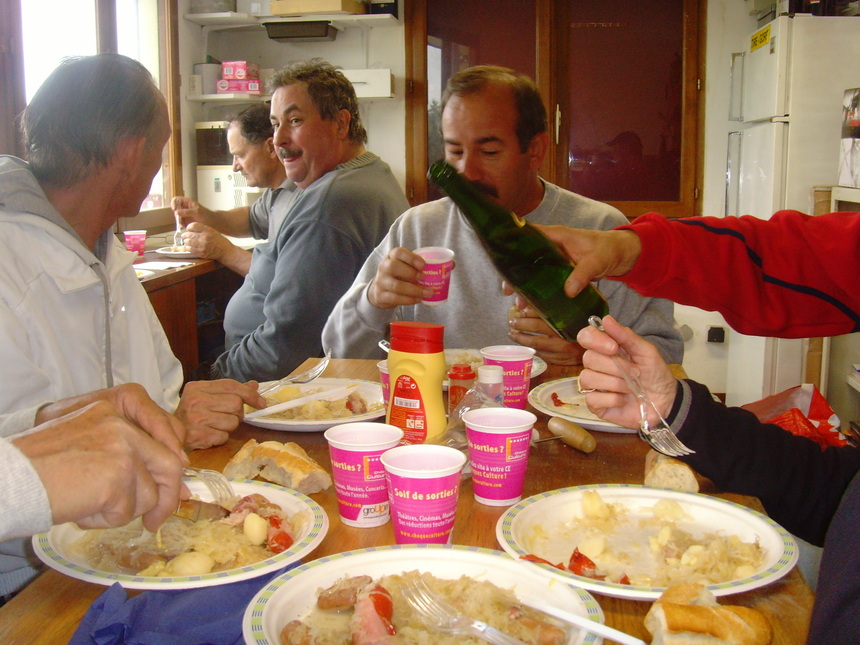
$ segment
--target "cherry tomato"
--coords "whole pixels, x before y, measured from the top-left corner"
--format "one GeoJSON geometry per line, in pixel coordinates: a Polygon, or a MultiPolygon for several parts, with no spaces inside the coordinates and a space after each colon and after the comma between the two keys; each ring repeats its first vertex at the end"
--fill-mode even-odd
{"type": "Polygon", "coordinates": [[[392,622],[393,612],[393,602],[390,594],[383,586],[377,585],[369,592],[369,597],[373,603],[374,609],[378,615],[386,629],[386,632],[390,635],[396,635],[396,630],[392,622]]]}
{"type": "Polygon", "coordinates": [[[267,544],[269,550],[273,553],[281,553],[290,547],[293,543],[292,537],[285,531],[277,531],[269,536],[267,544]]]}
{"type": "Polygon", "coordinates": [[[544,559],[532,554],[528,554],[523,556],[519,558],[527,561],[545,564],[556,568],[563,571],[566,570],[562,563],[554,564],[544,559]]]}
{"type": "Polygon", "coordinates": [[[568,567],[571,572],[577,575],[597,580],[602,580],[606,577],[597,574],[597,568],[594,562],[589,558],[578,551],[576,547],[571,557],[568,567]]]}

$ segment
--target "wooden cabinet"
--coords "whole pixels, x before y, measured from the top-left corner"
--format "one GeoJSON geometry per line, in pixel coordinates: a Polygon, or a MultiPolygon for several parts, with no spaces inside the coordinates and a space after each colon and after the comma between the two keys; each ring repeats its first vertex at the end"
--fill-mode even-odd
{"type": "Polygon", "coordinates": [[[244,280],[241,276],[212,260],[195,259],[190,266],[156,272],[142,281],[155,311],[164,329],[173,352],[182,363],[186,379],[200,362],[221,352],[224,344],[223,315],[227,302],[244,280]]]}

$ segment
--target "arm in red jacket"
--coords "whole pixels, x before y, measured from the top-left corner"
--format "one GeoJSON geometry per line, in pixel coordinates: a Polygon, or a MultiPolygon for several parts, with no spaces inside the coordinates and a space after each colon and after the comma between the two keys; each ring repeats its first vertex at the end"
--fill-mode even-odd
{"type": "Polygon", "coordinates": [[[622,229],[634,230],[641,238],[642,250],[635,267],[620,279],[642,294],[670,299],[678,303],[720,312],[734,329],[746,334],[786,337],[831,336],[860,331],[860,214],[843,212],[812,217],[795,211],[780,211],[767,221],[750,216],[720,218],[706,217],[670,220],[655,213],[644,215],[622,229]]]}

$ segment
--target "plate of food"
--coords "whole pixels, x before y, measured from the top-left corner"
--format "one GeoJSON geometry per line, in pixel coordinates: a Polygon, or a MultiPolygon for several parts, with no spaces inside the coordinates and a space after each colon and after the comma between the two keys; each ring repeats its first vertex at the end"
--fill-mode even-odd
{"type": "MultiPolygon", "coordinates": [[[[362,380],[323,377],[306,384],[289,384],[264,396],[269,406],[326,390],[333,390],[351,385],[355,386],[350,392],[332,401],[318,400],[269,416],[246,419],[246,423],[257,427],[294,432],[317,432],[342,423],[373,420],[385,414],[385,405],[383,401],[381,383],[362,380]]],[[[271,382],[263,382],[261,388],[266,386],[271,382]]],[[[246,406],[246,412],[253,409],[246,406]]]]}
{"type": "MultiPolygon", "coordinates": [[[[260,495],[281,509],[266,510],[247,500],[240,500],[239,504],[258,512],[261,518],[273,513],[277,518],[286,517],[282,524],[290,538],[274,531],[259,544],[247,536],[244,522],[234,526],[220,520],[189,521],[172,515],[157,533],[146,532],[139,519],[122,528],[83,530],[73,523],[59,525],[31,538],[36,555],[47,565],[73,578],[109,586],[118,581],[123,587],[134,589],[187,589],[231,583],[273,573],[308,556],[325,537],[329,526],[328,517],[322,507],[306,495],[271,483],[245,480],[230,480],[238,496],[260,495]],[[194,554],[188,545],[194,539],[194,554]]],[[[204,501],[212,501],[212,496],[203,483],[196,479],[187,479],[186,483],[194,497],[204,501]]],[[[262,528],[268,530],[266,525],[278,520],[263,520],[262,528]]],[[[245,511],[239,509],[230,515],[235,518],[245,511]]]]}
{"type": "Polygon", "coordinates": [[[655,600],[668,586],[690,582],[705,584],[716,597],[752,590],[774,582],[791,571],[798,559],[798,544],[789,533],[769,518],[751,509],[716,497],[637,485],[606,484],[565,488],[528,497],[509,509],[497,522],[496,536],[505,551],[552,578],[605,595],[636,600],[655,600]]]}
{"type": "Polygon", "coordinates": [[[185,246],[178,247],[174,246],[167,246],[156,249],[156,253],[160,255],[179,258],[197,258],[196,255],[186,250],[185,246]]]}
{"type": "MultiPolygon", "coordinates": [[[[537,643],[532,630],[536,627],[511,609],[514,604],[540,607],[547,604],[603,624],[603,612],[594,598],[586,591],[561,584],[544,576],[536,576],[501,552],[473,547],[433,545],[403,545],[357,550],[326,557],[296,568],[272,581],[253,598],[244,614],[243,631],[246,643],[256,645],[279,645],[281,632],[289,625],[291,630],[310,629],[321,637],[316,641],[332,645],[351,645],[352,620],[359,626],[368,604],[362,601],[361,589],[370,589],[380,585],[390,597],[393,610],[392,622],[404,644],[438,642],[439,633],[428,633],[399,591],[404,578],[420,576],[432,588],[464,611],[529,643],[537,643]],[[353,593],[343,593],[344,602],[334,597],[351,588],[353,593]],[[360,601],[354,602],[356,589],[360,601]],[[341,608],[338,613],[327,607],[341,608]]],[[[566,639],[559,641],[568,645],[601,642],[598,637],[571,628],[566,639]]]]}
{"type": "Polygon", "coordinates": [[[627,428],[601,419],[587,408],[584,395],[579,392],[577,385],[578,381],[577,377],[569,377],[542,383],[529,392],[528,401],[536,409],[548,415],[561,417],[578,424],[587,429],[612,433],[631,434],[637,433],[636,429],[627,428]]]}
{"type": "MultiPolygon", "coordinates": [[[[471,365],[477,374],[477,368],[484,364],[482,356],[479,349],[444,349],[446,365],[446,376],[448,371],[455,364],[467,364],[471,365]]],[[[532,364],[531,378],[535,377],[541,374],[547,369],[547,365],[545,361],[535,355],[532,364]]],[[[448,384],[447,377],[443,382],[443,387],[447,388],[448,384]]]]}

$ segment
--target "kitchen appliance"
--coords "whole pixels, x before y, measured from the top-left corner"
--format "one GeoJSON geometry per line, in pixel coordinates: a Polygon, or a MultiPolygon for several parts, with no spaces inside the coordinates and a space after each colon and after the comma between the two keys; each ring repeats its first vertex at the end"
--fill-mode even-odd
{"type": "MultiPolygon", "coordinates": [[[[750,35],[745,52],[732,56],[731,120],[735,122],[729,135],[726,207],[726,216],[749,214],[766,219],[780,209],[793,209],[813,213],[813,186],[836,184],[838,174],[843,95],[846,88],[857,87],[860,76],[856,62],[860,57],[860,21],[839,17],[797,15],[781,16],[750,35]]],[[[803,382],[807,339],[786,340],[748,336],[729,331],[727,404],[738,405],[755,401],[803,382]]]]}
{"type": "Polygon", "coordinates": [[[211,210],[228,210],[243,206],[249,206],[262,194],[262,189],[248,186],[246,178],[240,173],[234,172],[232,166],[233,160],[227,140],[227,130],[229,122],[225,121],[195,122],[197,157],[197,201],[211,210]]]}

